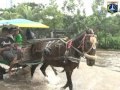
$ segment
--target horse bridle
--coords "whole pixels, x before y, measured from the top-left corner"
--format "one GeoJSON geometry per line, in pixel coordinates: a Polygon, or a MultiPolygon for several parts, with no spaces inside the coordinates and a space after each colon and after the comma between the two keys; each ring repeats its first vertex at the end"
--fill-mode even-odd
{"type": "Polygon", "coordinates": [[[88,53],[87,54],[93,49],[93,44],[95,43],[92,43],[92,44],[88,51],[85,52],[85,47],[84,49],[85,41],[86,37],[91,36],[89,37],[94,37],[94,34],[85,34],[81,41],[79,46],[76,48],[79,48],[77,49],[82,48],[82,52],[84,53],[88,53]]]}

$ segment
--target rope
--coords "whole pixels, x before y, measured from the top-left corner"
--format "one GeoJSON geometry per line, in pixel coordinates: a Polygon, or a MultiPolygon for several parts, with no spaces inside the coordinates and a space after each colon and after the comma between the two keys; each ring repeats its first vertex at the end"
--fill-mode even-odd
{"type": "Polygon", "coordinates": [[[34,61],[29,60],[21,62],[18,64],[23,65],[30,65],[41,64],[42,62],[42,60],[36,60],[34,61]]]}
{"type": "MultiPolygon", "coordinates": [[[[81,52],[76,48],[72,45],[70,46],[75,50],[80,54],[81,54],[84,59],[84,54],[81,52]]],[[[60,39],[63,43],[67,44],[67,42],[65,42],[61,37],[60,39]]]]}

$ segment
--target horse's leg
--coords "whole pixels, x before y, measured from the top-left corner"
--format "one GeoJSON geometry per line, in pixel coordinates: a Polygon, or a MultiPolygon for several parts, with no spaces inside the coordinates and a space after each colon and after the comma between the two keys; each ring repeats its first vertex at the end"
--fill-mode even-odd
{"type": "Polygon", "coordinates": [[[49,64],[44,63],[43,64],[40,69],[44,75],[44,76],[48,76],[47,75],[45,71],[48,65],[49,64]]]}
{"type": "Polygon", "coordinates": [[[65,70],[64,69],[60,72],[63,73],[65,70]]]}
{"type": "Polygon", "coordinates": [[[54,67],[50,65],[56,76],[57,74],[58,76],[57,71],[54,67]]]}
{"type": "Polygon", "coordinates": [[[36,65],[32,65],[31,68],[31,77],[33,77],[33,75],[37,66],[39,65],[37,63],[36,65]]]}
{"type": "Polygon", "coordinates": [[[66,74],[67,78],[67,82],[64,87],[63,85],[63,87],[65,90],[68,86],[69,88],[69,90],[73,90],[73,86],[71,77],[73,70],[72,71],[68,71],[67,69],[66,74]]]}
{"type": "Polygon", "coordinates": [[[22,65],[22,68],[25,68],[29,65],[22,65]]]}
{"type": "Polygon", "coordinates": [[[3,74],[5,74],[6,73],[4,67],[3,69],[0,65],[0,80],[3,79],[3,74]]]}

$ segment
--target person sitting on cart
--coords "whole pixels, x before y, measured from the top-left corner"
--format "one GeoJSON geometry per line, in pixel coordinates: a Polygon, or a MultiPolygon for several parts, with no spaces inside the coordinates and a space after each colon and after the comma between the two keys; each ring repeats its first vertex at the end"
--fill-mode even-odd
{"type": "Polygon", "coordinates": [[[0,46],[0,51],[1,55],[3,58],[3,59],[8,61],[10,66],[9,71],[10,76],[11,74],[11,70],[16,63],[18,63],[19,55],[19,50],[17,50],[15,46],[13,45],[15,45],[14,40],[15,39],[11,40],[10,35],[11,31],[10,33],[10,30],[12,31],[12,29],[9,29],[7,27],[3,27],[2,30],[2,34],[4,37],[5,38],[1,41],[0,46]]]}
{"type": "Polygon", "coordinates": [[[21,33],[20,32],[20,28],[16,27],[14,28],[10,28],[13,30],[11,30],[14,37],[14,41],[13,48],[15,50],[13,50],[16,56],[16,57],[13,63],[11,63],[9,71],[10,70],[11,72],[12,67],[13,69],[14,64],[18,63],[20,59],[22,59],[23,54],[22,50],[23,38],[21,33]]]}
{"type": "Polygon", "coordinates": [[[23,39],[20,29],[20,27],[19,29],[18,27],[14,29],[14,38],[17,49],[21,49],[20,50],[22,49],[23,39]]]}
{"type": "Polygon", "coordinates": [[[29,29],[27,29],[25,35],[26,35],[26,39],[29,40],[36,39],[36,37],[34,33],[29,29]]]}

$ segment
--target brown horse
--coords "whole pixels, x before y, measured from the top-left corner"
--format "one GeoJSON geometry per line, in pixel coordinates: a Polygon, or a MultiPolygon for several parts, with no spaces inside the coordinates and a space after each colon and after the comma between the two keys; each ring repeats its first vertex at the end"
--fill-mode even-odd
{"type": "MultiPolygon", "coordinates": [[[[96,63],[95,62],[94,58],[92,58],[92,56],[94,57],[96,52],[96,48],[94,43],[96,39],[94,35],[95,34],[85,33],[87,32],[83,33],[79,35],[73,39],[69,41],[68,42],[66,46],[66,42],[65,44],[63,40],[58,40],[52,41],[50,45],[49,46],[44,48],[45,49],[40,49],[40,51],[39,50],[38,48],[36,50],[38,50],[38,56],[39,58],[39,52],[44,52],[43,53],[42,56],[43,64],[41,68],[40,69],[45,76],[47,76],[45,72],[45,71],[49,64],[50,65],[57,67],[63,67],[65,72],[66,72],[67,79],[67,83],[63,87],[64,89],[68,87],[69,87],[70,90],[73,90],[73,86],[71,77],[73,70],[77,67],[78,67],[80,59],[80,57],[85,56],[87,60],[87,65],[92,66],[96,63]],[[86,53],[88,54],[85,54],[86,53]],[[74,58],[71,58],[72,57],[74,58]]],[[[33,53],[35,53],[35,45],[38,47],[39,46],[41,42],[40,42],[36,44],[33,45],[31,50],[32,50],[33,53]]],[[[31,74],[32,76],[34,72],[37,65],[33,65],[31,69],[31,74]]],[[[42,42],[43,45],[43,43],[45,44],[46,42],[42,42]]],[[[36,55],[32,55],[36,57],[37,57],[36,55]]]]}

